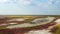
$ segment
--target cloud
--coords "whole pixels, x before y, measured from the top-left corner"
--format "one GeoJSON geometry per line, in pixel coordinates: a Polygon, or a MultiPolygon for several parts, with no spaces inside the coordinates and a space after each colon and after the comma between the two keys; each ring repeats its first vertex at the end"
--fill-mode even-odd
{"type": "MultiPolygon", "coordinates": [[[[52,6],[56,6],[56,3],[57,5],[59,1],[57,0],[19,0],[17,3],[23,6],[27,7],[30,6],[28,7],[32,6],[39,7],[39,8],[42,7],[46,8],[47,7],[52,6]]],[[[32,7],[32,8],[33,8],[34,7],[32,7]]]]}
{"type": "MultiPolygon", "coordinates": [[[[57,9],[60,5],[59,4],[60,0],[7,0],[5,1],[9,1],[11,4],[11,1],[15,2],[14,1],[18,4],[16,5],[18,5],[23,8],[30,9],[38,9],[36,10],[40,9],[38,10],[47,9],[51,9],[51,8],[55,9],[57,6],[57,9]]],[[[1,1],[2,1],[3,0],[1,0],[1,1]]]]}
{"type": "Polygon", "coordinates": [[[19,15],[23,14],[27,14],[25,15],[30,14],[57,14],[55,13],[59,14],[60,8],[60,0],[8,0],[8,5],[7,3],[1,4],[0,2],[0,14],[21,14],[19,15]],[[17,3],[12,3],[15,2],[17,3]],[[9,4],[9,2],[10,2],[10,3],[9,4]]]}
{"type": "Polygon", "coordinates": [[[16,2],[16,0],[0,0],[0,3],[7,3],[16,2]]]}
{"type": "Polygon", "coordinates": [[[31,1],[27,0],[18,0],[17,3],[21,5],[27,5],[31,4],[31,1]]]}
{"type": "Polygon", "coordinates": [[[59,3],[59,0],[48,0],[47,2],[50,4],[55,4],[59,3]]]}

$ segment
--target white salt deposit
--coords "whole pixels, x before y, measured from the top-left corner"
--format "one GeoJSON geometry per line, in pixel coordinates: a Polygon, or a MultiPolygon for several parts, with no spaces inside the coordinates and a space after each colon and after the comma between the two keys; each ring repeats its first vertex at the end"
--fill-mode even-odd
{"type": "Polygon", "coordinates": [[[49,32],[51,30],[47,30],[43,29],[45,30],[39,30],[33,31],[35,30],[30,31],[27,33],[24,34],[51,34],[53,33],[49,32]]]}

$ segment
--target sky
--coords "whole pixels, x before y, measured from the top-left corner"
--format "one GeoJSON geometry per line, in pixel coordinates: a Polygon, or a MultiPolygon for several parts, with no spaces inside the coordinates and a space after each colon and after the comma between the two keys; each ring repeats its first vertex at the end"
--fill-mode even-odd
{"type": "Polygon", "coordinates": [[[0,0],[0,15],[60,15],[60,0],[0,0]]]}

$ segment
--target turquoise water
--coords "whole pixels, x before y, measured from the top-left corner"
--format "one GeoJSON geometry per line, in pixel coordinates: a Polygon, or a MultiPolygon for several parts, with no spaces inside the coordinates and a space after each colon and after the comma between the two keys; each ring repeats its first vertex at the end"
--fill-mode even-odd
{"type": "Polygon", "coordinates": [[[60,0],[10,0],[6,1],[8,0],[4,1],[5,0],[2,1],[0,0],[0,15],[60,15],[60,0]]]}

